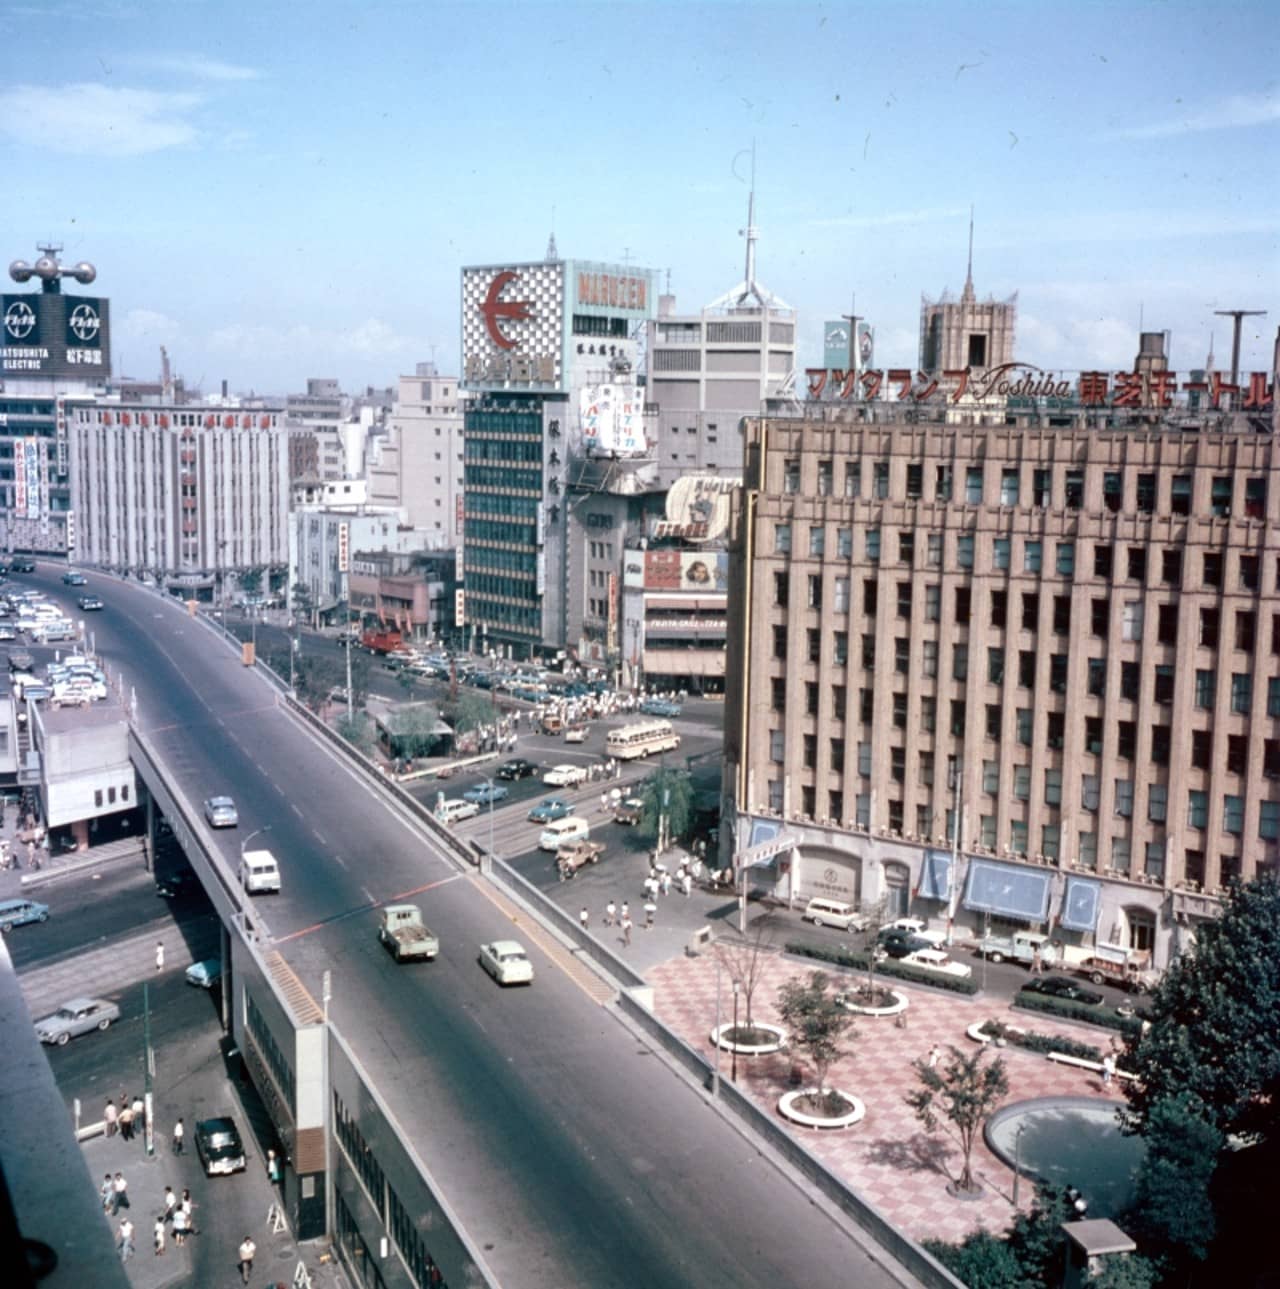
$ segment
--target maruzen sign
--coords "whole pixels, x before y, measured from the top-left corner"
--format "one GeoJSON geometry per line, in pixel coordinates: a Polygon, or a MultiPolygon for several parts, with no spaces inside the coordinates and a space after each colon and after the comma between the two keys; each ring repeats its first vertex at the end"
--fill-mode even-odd
{"type": "Polygon", "coordinates": [[[823,398],[924,402],[941,396],[953,404],[966,397],[979,401],[991,398],[1063,399],[1087,407],[1155,409],[1172,408],[1178,392],[1206,397],[1210,409],[1221,410],[1225,405],[1246,410],[1265,411],[1273,406],[1274,386],[1269,373],[1252,372],[1247,381],[1234,384],[1220,372],[1204,373],[1204,379],[1178,381],[1174,371],[1128,372],[1080,371],[1073,380],[1025,363],[1011,363],[977,371],[969,368],[932,373],[902,369],[845,370],[836,368],[807,368],[808,394],[814,401],[823,398]]]}

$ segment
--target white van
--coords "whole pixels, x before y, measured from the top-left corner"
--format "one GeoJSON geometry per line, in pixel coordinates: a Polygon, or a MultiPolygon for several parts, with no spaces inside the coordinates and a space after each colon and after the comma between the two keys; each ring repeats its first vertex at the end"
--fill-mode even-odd
{"type": "Polygon", "coordinates": [[[437,820],[446,826],[450,826],[459,821],[476,816],[480,813],[480,806],[475,802],[468,801],[458,798],[442,800],[437,806],[434,813],[437,820]]]}
{"type": "Polygon", "coordinates": [[[242,887],[248,894],[269,893],[280,893],[280,875],[277,862],[270,851],[264,849],[244,852],[241,859],[239,876],[242,887]]]}
{"type": "Polygon", "coordinates": [[[567,843],[589,839],[590,826],[587,820],[576,816],[568,816],[547,824],[539,839],[539,849],[554,852],[567,843]]]}
{"type": "Polygon", "coordinates": [[[850,929],[863,930],[868,923],[866,918],[851,904],[826,898],[818,897],[809,900],[802,917],[813,922],[817,926],[832,926],[845,931],[850,929]]]}

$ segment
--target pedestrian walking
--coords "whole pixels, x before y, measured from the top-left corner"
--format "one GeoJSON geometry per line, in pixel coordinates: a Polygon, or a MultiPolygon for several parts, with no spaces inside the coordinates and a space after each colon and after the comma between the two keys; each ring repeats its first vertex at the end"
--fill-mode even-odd
{"type": "Polygon", "coordinates": [[[653,929],[656,912],[656,905],[651,902],[647,902],[644,907],[646,919],[645,924],[645,930],[653,929]]]}
{"type": "Polygon", "coordinates": [[[145,1105],[140,1095],[134,1097],[131,1107],[132,1111],[132,1125],[134,1133],[144,1133],[146,1125],[145,1105]]]}
{"type": "Polygon", "coordinates": [[[1104,1086],[1109,1086],[1114,1076],[1116,1065],[1115,1059],[1113,1053],[1109,1051],[1104,1056],[1102,1062],[1102,1082],[1104,1086]]]}
{"type": "Polygon", "coordinates": [[[182,1207],[178,1207],[174,1212],[172,1221],[174,1244],[179,1247],[184,1247],[189,1228],[189,1217],[182,1207]]]}
{"type": "Polygon", "coordinates": [[[118,1129],[118,1110],[113,1100],[108,1099],[104,1112],[104,1119],[107,1137],[114,1137],[118,1129]]]}
{"type": "Polygon", "coordinates": [[[273,1148],[269,1149],[267,1153],[266,1167],[269,1180],[274,1184],[280,1182],[280,1175],[279,1160],[273,1148]]]}
{"type": "Polygon", "coordinates": [[[1043,974],[1043,961],[1040,947],[1037,943],[1033,948],[1033,953],[1029,971],[1033,974],[1043,974]]]}
{"type": "Polygon", "coordinates": [[[693,881],[691,874],[686,871],[681,878],[681,883],[684,895],[686,898],[690,897],[692,889],[693,881]]]}
{"type": "Polygon", "coordinates": [[[155,950],[155,964],[157,973],[163,971],[164,965],[165,951],[163,942],[157,942],[155,950]]]}
{"type": "Polygon", "coordinates": [[[130,1219],[126,1217],[120,1222],[117,1232],[117,1245],[119,1249],[122,1262],[126,1262],[134,1254],[134,1228],[130,1219]]]}
{"type": "Polygon", "coordinates": [[[173,1128],[171,1148],[174,1155],[180,1155],[184,1153],[184,1145],[185,1131],[183,1119],[180,1116],[176,1121],[173,1128]]]}
{"type": "Polygon", "coordinates": [[[189,1189],[183,1189],[180,1211],[184,1214],[186,1228],[190,1234],[199,1234],[199,1230],[194,1225],[194,1206],[189,1189]]]}
{"type": "Polygon", "coordinates": [[[154,1252],[157,1257],[165,1253],[166,1234],[166,1227],[163,1215],[155,1220],[153,1231],[154,1252]]]}
{"type": "Polygon", "coordinates": [[[130,1203],[127,1191],[127,1182],[122,1173],[117,1172],[113,1181],[113,1199],[112,1216],[116,1215],[121,1208],[130,1208],[130,1203]]]}
{"type": "Polygon", "coordinates": [[[659,879],[663,896],[669,895],[671,886],[671,876],[669,872],[664,870],[659,879]]]}
{"type": "Polygon", "coordinates": [[[620,913],[620,920],[629,920],[629,903],[625,901],[621,904],[620,913]]]}
{"type": "Polygon", "coordinates": [[[614,902],[612,899],[606,904],[604,918],[604,925],[609,928],[614,924],[617,910],[614,902]]]}
{"type": "Polygon", "coordinates": [[[935,1043],[930,1050],[928,1056],[928,1066],[931,1070],[936,1067],[941,1055],[941,1047],[935,1043]]]}
{"type": "Polygon", "coordinates": [[[114,1182],[109,1172],[104,1175],[104,1180],[100,1187],[100,1196],[104,1213],[114,1213],[114,1182]]]}
{"type": "Polygon", "coordinates": [[[621,927],[623,934],[623,942],[624,946],[629,947],[631,943],[632,922],[630,917],[624,913],[621,920],[621,927]]]}
{"type": "Polygon", "coordinates": [[[131,1106],[128,1102],[124,1102],[118,1114],[118,1120],[121,1139],[125,1141],[131,1140],[133,1135],[133,1112],[131,1106]]]}
{"type": "Polygon", "coordinates": [[[601,812],[603,814],[607,814],[609,806],[609,796],[607,792],[602,792],[600,800],[601,812]]]}
{"type": "Polygon", "coordinates": [[[177,1208],[177,1198],[171,1186],[165,1185],[164,1202],[165,1206],[162,1215],[162,1221],[172,1221],[177,1208]]]}
{"type": "Polygon", "coordinates": [[[254,1257],[256,1253],[256,1245],[247,1234],[239,1246],[239,1268],[243,1283],[248,1284],[252,1271],[254,1257]]]}
{"type": "Polygon", "coordinates": [[[589,930],[589,913],[587,907],[584,906],[581,910],[579,916],[580,925],[583,931],[589,930]]]}

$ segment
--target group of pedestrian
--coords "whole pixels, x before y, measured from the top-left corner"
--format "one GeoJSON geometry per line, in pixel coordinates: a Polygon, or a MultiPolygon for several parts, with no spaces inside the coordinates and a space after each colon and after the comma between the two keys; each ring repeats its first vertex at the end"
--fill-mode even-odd
{"type": "Polygon", "coordinates": [[[108,1137],[114,1137],[118,1132],[122,1140],[129,1141],[137,1135],[144,1134],[146,1125],[145,1106],[142,1096],[136,1095],[131,1099],[122,1093],[118,1107],[113,1099],[108,1099],[104,1111],[105,1130],[108,1137]]]}
{"type": "Polygon", "coordinates": [[[161,1214],[156,1217],[154,1232],[155,1254],[160,1257],[165,1251],[166,1228],[171,1227],[174,1244],[179,1247],[185,1245],[187,1237],[198,1233],[194,1225],[194,1204],[189,1190],[184,1188],[180,1202],[171,1184],[166,1184],[164,1195],[164,1207],[161,1214]]]}
{"type": "Polygon", "coordinates": [[[114,1176],[109,1172],[104,1175],[104,1179],[100,1187],[100,1196],[104,1212],[114,1217],[118,1216],[120,1210],[130,1208],[127,1186],[127,1181],[121,1172],[117,1171],[114,1176]]]}

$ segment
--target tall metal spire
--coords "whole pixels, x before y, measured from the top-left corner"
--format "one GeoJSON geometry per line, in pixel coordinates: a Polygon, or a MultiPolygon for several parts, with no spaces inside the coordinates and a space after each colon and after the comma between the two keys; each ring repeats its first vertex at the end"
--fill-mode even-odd
{"type": "Polygon", "coordinates": [[[971,203],[969,233],[967,271],[964,292],[964,296],[972,298],[974,294],[972,275],[973,243],[974,233],[974,208],[971,203]]]}
{"type": "Polygon", "coordinates": [[[744,278],[744,296],[758,296],[755,278],[755,246],[758,233],[754,223],[755,146],[754,139],[751,152],[752,157],[747,226],[743,231],[746,241],[746,258],[744,278]]]}

